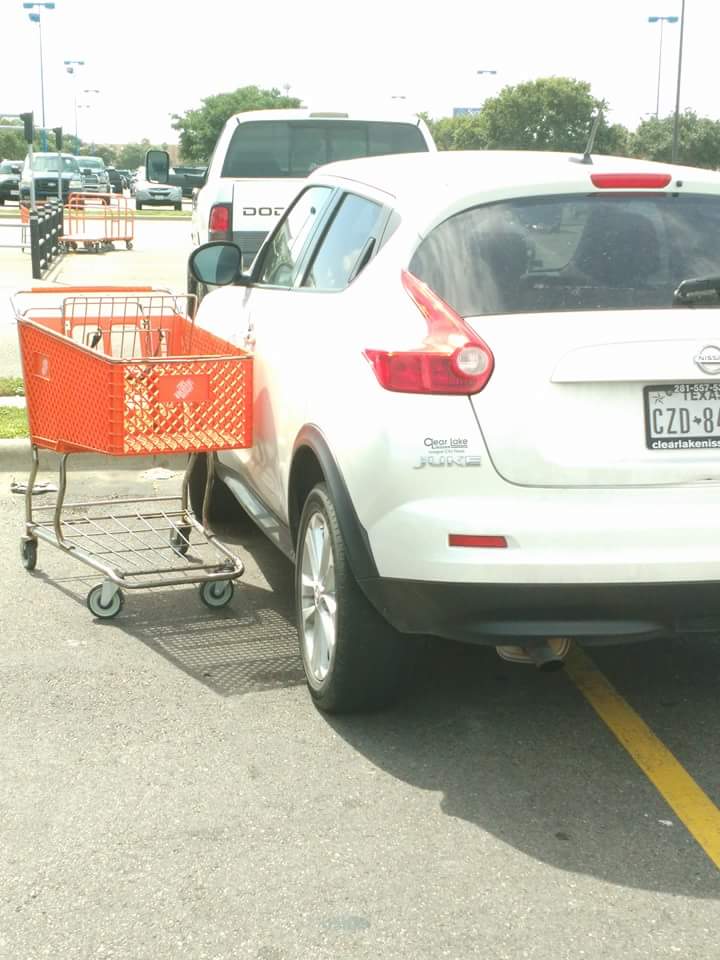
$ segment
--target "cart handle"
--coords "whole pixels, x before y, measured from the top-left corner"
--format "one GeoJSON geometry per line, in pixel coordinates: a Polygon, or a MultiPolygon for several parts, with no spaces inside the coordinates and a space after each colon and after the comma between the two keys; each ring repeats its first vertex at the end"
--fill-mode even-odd
{"type": "Polygon", "coordinates": [[[19,291],[19,293],[29,292],[33,294],[52,293],[88,293],[111,292],[170,292],[149,286],[124,286],[120,285],[116,286],[66,286],[50,287],[32,288],[28,291],[19,291]]]}

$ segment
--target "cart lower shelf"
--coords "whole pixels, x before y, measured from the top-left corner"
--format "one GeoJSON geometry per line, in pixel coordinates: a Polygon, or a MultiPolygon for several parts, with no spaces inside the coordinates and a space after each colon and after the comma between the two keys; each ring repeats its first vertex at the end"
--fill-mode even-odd
{"type": "Polygon", "coordinates": [[[103,582],[92,587],[87,596],[87,605],[94,616],[105,619],[115,617],[123,609],[124,591],[198,584],[201,601],[211,608],[221,608],[230,602],[234,593],[233,581],[245,573],[242,561],[217,539],[207,523],[207,510],[214,481],[214,455],[209,455],[203,521],[199,521],[188,505],[188,484],[195,457],[191,455],[179,496],[105,499],[66,503],[68,453],[60,457],[57,496],[54,503],[37,505],[32,497],[44,491],[36,483],[39,461],[38,448],[32,447],[33,465],[28,483],[19,491],[25,494],[26,510],[25,533],[21,540],[21,559],[29,572],[37,566],[39,541],[44,541],[103,575],[103,582]]]}

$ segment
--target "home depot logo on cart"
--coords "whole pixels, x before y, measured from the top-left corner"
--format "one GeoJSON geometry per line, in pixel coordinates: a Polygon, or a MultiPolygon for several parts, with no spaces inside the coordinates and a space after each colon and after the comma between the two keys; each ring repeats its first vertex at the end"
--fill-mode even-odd
{"type": "Polygon", "coordinates": [[[163,376],[158,382],[158,401],[162,403],[182,402],[187,403],[204,403],[210,398],[209,375],[194,375],[192,376],[163,376]]]}

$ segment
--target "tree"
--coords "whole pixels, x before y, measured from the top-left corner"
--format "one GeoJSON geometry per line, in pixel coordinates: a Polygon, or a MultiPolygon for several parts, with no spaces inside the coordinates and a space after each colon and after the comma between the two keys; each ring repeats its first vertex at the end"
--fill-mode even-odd
{"type": "Polygon", "coordinates": [[[219,94],[205,98],[200,108],[188,111],[181,115],[173,115],[173,129],[180,131],[180,155],[184,161],[206,162],[213,150],[218,137],[225,123],[233,114],[253,110],[292,108],[301,106],[301,101],[293,97],[283,96],[278,89],[261,89],[254,85],[239,88],[233,92],[219,94]]]}
{"type": "Polygon", "coordinates": [[[130,143],[126,144],[117,150],[115,166],[120,169],[125,169],[134,170],[144,165],[146,152],[151,149],[165,149],[166,145],[157,146],[152,144],[146,137],[140,143],[130,143]]]}
{"type": "Polygon", "coordinates": [[[16,119],[11,120],[0,117],[0,160],[4,159],[23,160],[27,152],[27,146],[22,132],[2,130],[4,126],[17,125],[21,125],[20,121],[16,119]]]}
{"type": "Polygon", "coordinates": [[[113,147],[93,144],[92,145],[84,144],[80,150],[80,155],[91,156],[96,156],[102,158],[106,166],[114,166],[116,158],[116,151],[113,147]]]}
{"type": "MultiPolygon", "coordinates": [[[[498,149],[553,150],[564,152],[582,152],[586,146],[593,117],[597,111],[606,109],[606,102],[593,97],[588,83],[568,78],[552,77],[506,87],[495,97],[487,100],[478,114],[442,119],[432,124],[432,131],[440,149],[498,149]]],[[[594,151],[598,153],[623,153],[627,151],[628,131],[620,125],[609,125],[603,116],[596,136],[594,151]]]]}
{"type": "MultiPolygon", "coordinates": [[[[716,169],[720,166],[720,122],[698,117],[692,110],[687,110],[680,115],[678,132],[679,136],[678,153],[680,162],[693,166],[716,169]]],[[[670,162],[672,158],[673,125],[674,117],[670,116],[660,119],[651,118],[642,122],[630,139],[630,151],[633,156],[663,162],[670,162]]]]}

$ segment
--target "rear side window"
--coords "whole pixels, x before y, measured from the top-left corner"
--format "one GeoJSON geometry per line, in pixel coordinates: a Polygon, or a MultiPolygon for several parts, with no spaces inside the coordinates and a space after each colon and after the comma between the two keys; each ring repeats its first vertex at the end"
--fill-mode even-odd
{"type": "Polygon", "coordinates": [[[468,209],[439,224],[419,246],[410,264],[410,271],[426,282],[463,316],[496,314],[671,307],[674,291],[683,279],[720,274],[720,198],[711,196],[636,195],[568,196],[502,202],[468,209]]]}
{"type": "Polygon", "coordinates": [[[222,177],[243,178],[304,178],[317,167],[332,161],[393,153],[428,152],[427,144],[419,128],[412,123],[364,122],[337,120],[314,120],[280,121],[267,120],[239,123],[231,140],[222,171],[222,177]]]}
{"type": "Polygon", "coordinates": [[[358,196],[347,193],[338,208],[315,253],[302,285],[321,290],[342,290],[371,258],[379,238],[379,232],[383,219],[383,206],[358,196]]]}

